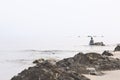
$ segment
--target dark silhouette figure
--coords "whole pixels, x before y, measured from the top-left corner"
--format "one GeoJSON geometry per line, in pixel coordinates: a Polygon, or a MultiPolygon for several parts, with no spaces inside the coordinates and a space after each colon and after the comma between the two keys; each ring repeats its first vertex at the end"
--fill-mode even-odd
{"type": "Polygon", "coordinates": [[[91,39],[89,43],[89,45],[94,45],[94,41],[92,36],[91,39]]]}
{"type": "Polygon", "coordinates": [[[91,37],[90,35],[91,39],[89,43],[89,45],[95,45],[100,46],[104,46],[106,45],[102,42],[94,42],[92,35],[91,37]]]}

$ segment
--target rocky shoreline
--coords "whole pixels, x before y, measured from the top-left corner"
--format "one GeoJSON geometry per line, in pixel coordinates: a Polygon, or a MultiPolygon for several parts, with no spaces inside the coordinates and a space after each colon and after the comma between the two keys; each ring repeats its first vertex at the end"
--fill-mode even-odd
{"type": "MultiPolygon", "coordinates": [[[[117,70],[119,70],[120,68],[120,59],[116,58],[109,57],[115,55],[107,51],[104,52],[103,53],[103,54],[91,52],[92,53],[83,53],[81,52],[72,57],[64,59],[59,61],[51,60],[46,60],[42,59],[36,60],[34,62],[36,65],[32,67],[28,67],[30,68],[24,70],[16,76],[15,76],[10,80],[90,80],[90,79],[82,75],[85,74],[98,75],[102,75],[104,74],[100,71],[117,70]]],[[[117,51],[119,51],[118,49],[117,47],[117,51]]]]}

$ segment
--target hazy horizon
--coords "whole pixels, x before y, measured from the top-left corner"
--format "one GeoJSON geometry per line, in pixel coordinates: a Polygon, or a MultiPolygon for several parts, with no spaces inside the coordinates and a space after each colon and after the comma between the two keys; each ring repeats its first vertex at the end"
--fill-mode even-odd
{"type": "Polygon", "coordinates": [[[120,2],[119,0],[4,0],[0,1],[0,50],[5,49],[14,49],[18,48],[19,49],[23,48],[27,49],[31,48],[32,49],[52,49],[63,48],[68,46],[84,45],[88,44],[89,38],[85,37],[88,35],[94,35],[99,36],[103,35],[105,37],[103,38],[94,38],[98,41],[103,41],[107,44],[114,44],[119,43],[120,39],[119,37],[120,21],[120,10],[119,12],[120,4],[119,6],[120,2]],[[78,36],[82,36],[79,39],[78,36]]]}

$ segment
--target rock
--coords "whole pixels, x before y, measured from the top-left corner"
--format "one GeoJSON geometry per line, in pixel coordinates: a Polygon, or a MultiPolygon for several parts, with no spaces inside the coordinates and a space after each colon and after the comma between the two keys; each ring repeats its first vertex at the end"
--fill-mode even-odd
{"type": "Polygon", "coordinates": [[[66,68],[73,71],[84,74],[89,74],[89,71],[88,73],[87,68],[92,67],[99,71],[106,70],[113,70],[120,69],[120,60],[119,60],[115,58],[112,59],[109,57],[102,56],[101,54],[92,52],[93,53],[89,53],[83,54],[84,53],[79,53],[73,57],[64,59],[56,63],[58,66],[64,68],[62,69],[66,69],[66,68]]]}
{"type": "Polygon", "coordinates": [[[105,51],[101,54],[104,56],[113,56],[113,54],[108,51],[105,51]]]}
{"type": "Polygon", "coordinates": [[[32,62],[35,64],[37,64],[45,62],[49,62],[53,64],[56,64],[57,60],[53,59],[44,59],[40,58],[42,59],[38,59],[32,62]]]}
{"type": "Polygon", "coordinates": [[[100,46],[104,46],[106,45],[102,42],[95,42],[94,45],[100,46]]]}
{"type": "Polygon", "coordinates": [[[120,45],[117,45],[114,50],[115,51],[120,51],[120,45]]]}
{"type": "Polygon", "coordinates": [[[81,53],[76,54],[74,57],[67,58],[59,61],[53,64],[54,63],[50,63],[52,62],[48,60],[42,60],[42,63],[40,58],[40,61],[36,61],[33,63],[37,63],[36,66],[32,67],[28,67],[30,68],[24,70],[16,76],[15,76],[10,80],[91,80],[87,78],[82,75],[82,74],[86,74],[97,75],[102,71],[111,70],[115,70],[120,69],[120,59],[108,57],[102,55],[98,53],[90,52],[92,53],[85,53],[87,54],[81,53]],[[90,70],[90,68],[93,68],[93,70],[90,70]],[[89,67],[89,71],[88,69],[89,67]]]}
{"type": "Polygon", "coordinates": [[[99,75],[95,68],[87,68],[88,71],[90,75],[99,75]]]}
{"type": "Polygon", "coordinates": [[[90,63],[91,59],[93,61],[97,61],[99,59],[103,59],[102,55],[100,53],[90,52],[92,53],[86,53],[85,55],[88,59],[90,63]]]}
{"type": "Polygon", "coordinates": [[[35,64],[38,64],[44,62],[42,61],[46,61],[43,59],[39,59],[32,62],[35,64]]]}
{"type": "Polygon", "coordinates": [[[78,73],[74,72],[70,71],[72,72],[68,71],[65,71],[59,68],[55,65],[52,64],[48,62],[42,62],[44,63],[40,63],[33,67],[28,68],[28,69],[23,71],[16,76],[15,76],[10,80],[91,80],[78,73]]]}
{"type": "Polygon", "coordinates": [[[79,53],[73,57],[64,59],[60,61],[59,61],[55,64],[59,67],[63,68],[65,70],[69,70],[74,71],[80,73],[88,73],[86,70],[86,66],[83,65],[86,64],[87,66],[87,61],[89,61],[85,59],[87,59],[85,55],[83,53],[79,53]]]}

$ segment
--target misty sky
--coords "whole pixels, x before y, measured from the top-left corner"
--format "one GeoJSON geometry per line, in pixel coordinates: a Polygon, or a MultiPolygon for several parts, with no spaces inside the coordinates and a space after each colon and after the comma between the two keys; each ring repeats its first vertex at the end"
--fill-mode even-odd
{"type": "Polygon", "coordinates": [[[120,21],[120,0],[1,0],[0,3],[0,48],[11,47],[15,48],[16,47],[21,47],[25,46],[26,47],[40,45],[45,47],[43,48],[47,48],[48,45],[59,45],[68,42],[67,44],[69,44],[72,39],[70,39],[78,36],[95,35],[102,35],[106,36],[119,37],[120,21]]]}

